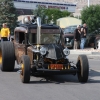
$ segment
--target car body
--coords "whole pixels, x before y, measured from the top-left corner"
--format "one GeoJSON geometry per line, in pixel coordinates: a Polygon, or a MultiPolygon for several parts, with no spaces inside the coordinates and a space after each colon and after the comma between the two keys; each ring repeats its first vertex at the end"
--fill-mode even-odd
{"type": "Polygon", "coordinates": [[[96,49],[100,48],[100,34],[99,34],[97,35],[96,35],[94,40],[94,44],[93,47],[94,45],[94,49],[96,49]]]}
{"type": "Polygon", "coordinates": [[[92,37],[93,38],[93,42],[94,46],[93,44],[94,49],[96,49],[100,48],[100,29],[99,27],[97,31],[96,29],[93,33],[94,33],[92,37]]]}
{"type": "Polygon", "coordinates": [[[74,44],[74,32],[77,27],[77,25],[74,25],[66,27],[63,31],[64,32],[65,44],[68,48],[73,48],[74,44]]]}
{"type": "Polygon", "coordinates": [[[88,47],[93,47],[94,49],[98,49],[100,40],[100,29],[96,30],[94,32],[87,34],[86,45],[88,47]]]}
{"type": "MultiPolygon", "coordinates": [[[[11,44],[11,42],[6,42],[6,44],[10,44],[9,47],[6,48],[6,46],[4,42],[1,43],[2,47],[1,48],[1,55],[0,57],[2,61],[1,60],[2,69],[0,70],[5,71],[5,70],[8,71],[9,70],[7,66],[4,65],[4,61],[5,62],[9,63],[10,61],[13,67],[13,62],[9,60],[9,57],[12,57],[12,59],[16,60],[18,65],[19,65],[19,69],[21,80],[23,83],[27,83],[30,82],[30,76],[32,75],[36,76],[37,75],[55,75],[60,74],[58,75],[65,74],[70,74],[74,75],[77,74],[78,76],[78,80],[81,82],[87,82],[88,78],[89,67],[88,60],[86,55],[79,55],[77,59],[77,63],[74,65],[69,61],[68,56],[70,53],[69,49],[64,45],[63,33],[60,27],[56,25],[50,24],[41,24],[41,18],[37,16],[36,23],[33,23],[29,21],[29,23],[25,24],[27,23],[22,24],[15,28],[14,33],[14,40],[11,44]],[[13,51],[15,51],[15,55],[12,54],[10,53],[13,51]],[[6,52],[7,55],[2,55],[6,52]],[[5,60],[5,56],[7,57],[6,62],[5,60]],[[4,50],[7,49],[6,51],[4,50]],[[13,42],[13,46],[12,44],[13,42]]],[[[30,19],[28,17],[26,21],[30,19]]],[[[9,67],[11,67],[10,65],[9,67]]]]}

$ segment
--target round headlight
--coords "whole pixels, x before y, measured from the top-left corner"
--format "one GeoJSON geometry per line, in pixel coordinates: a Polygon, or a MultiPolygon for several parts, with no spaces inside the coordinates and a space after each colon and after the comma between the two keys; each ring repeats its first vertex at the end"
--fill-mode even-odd
{"type": "Polygon", "coordinates": [[[40,54],[43,55],[45,55],[47,51],[46,48],[42,47],[40,50],[40,54]]]}
{"type": "Polygon", "coordinates": [[[24,23],[30,23],[31,21],[31,20],[30,16],[25,16],[23,20],[24,23]]]}
{"type": "Polygon", "coordinates": [[[68,48],[65,48],[63,51],[63,52],[67,57],[70,53],[70,52],[68,48]]]}

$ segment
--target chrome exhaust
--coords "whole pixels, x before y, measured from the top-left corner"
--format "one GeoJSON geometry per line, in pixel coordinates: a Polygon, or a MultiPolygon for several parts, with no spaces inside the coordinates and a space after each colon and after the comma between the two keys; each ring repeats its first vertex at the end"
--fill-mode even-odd
{"type": "Polygon", "coordinates": [[[39,17],[37,17],[37,44],[38,46],[41,42],[41,18],[39,17]]]}

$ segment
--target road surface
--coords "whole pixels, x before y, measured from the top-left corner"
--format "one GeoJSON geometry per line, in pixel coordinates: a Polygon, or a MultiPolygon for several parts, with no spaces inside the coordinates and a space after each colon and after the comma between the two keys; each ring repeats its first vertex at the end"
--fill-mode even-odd
{"type": "MultiPolygon", "coordinates": [[[[17,71],[16,67],[14,71],[15,72],[1,72],[0,70],[0,100],[100,100],[100,57],[98,56],[94,56],[90,55],[89,57],[88,55],[89,63],[89,79],[87,83],[83,84],[78,82],[77,76],[69,75],[60,75],[49,77],[31,77],[31,81],[29,84],[25,84],[21,83],[20,77],[18,72],[17,71]]],[[[69,58],[72,62],[73,60],[75,64],[78,55],[70,55],[69,58]]],[[[17,65],[16,66],[17,68],[17,65]]]]}

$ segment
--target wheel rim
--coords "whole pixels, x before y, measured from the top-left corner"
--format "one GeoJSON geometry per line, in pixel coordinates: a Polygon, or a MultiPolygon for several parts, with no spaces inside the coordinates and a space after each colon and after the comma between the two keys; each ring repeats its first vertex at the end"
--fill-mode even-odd
{"type": "Polygon", "coordinates": [[[21,64],[21,74],[23,77],[24,69],[24,64],[21,64]]]}
{"type": "Polygon", "coordinates": [[[23,83],[24,75],[24,65],[25,64],[21,63],[21,68],[20,77],[23,83]]]}
{"type": "Polygon", "coordinates": [[[0,49],[0,65],[2,62],[2,53],[0,49]]]}

